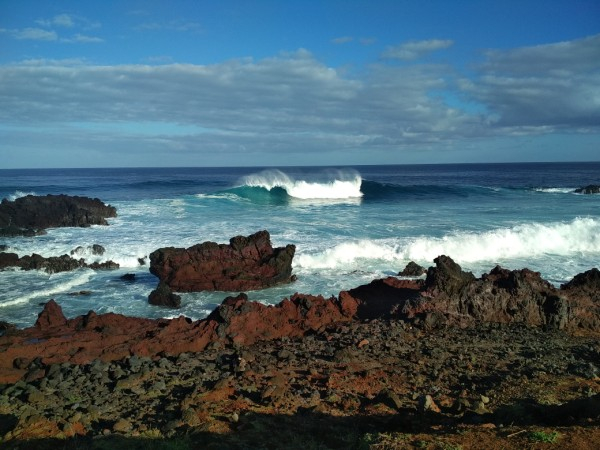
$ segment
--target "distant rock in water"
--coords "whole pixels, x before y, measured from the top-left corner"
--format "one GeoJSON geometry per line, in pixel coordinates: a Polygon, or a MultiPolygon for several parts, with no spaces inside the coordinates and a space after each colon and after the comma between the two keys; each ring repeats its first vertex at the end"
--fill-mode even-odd
{"type": "Polygon", "coordinates": [[[295,245],[290,245],[274,249],[271,244],[269,232],[261,231],[247,237],[238,236],[231,239],[229,245],[205,242],[186,249],[169,247],[159,249],[150,254],[150,272],[155,275],[172,289],[177,292],[214,291],[235,291],[256,290],[294,281],[295,277],[292,273],[292,260],[295,253],[295,245]]]}
{"type": "Polygon", "coordinates": [[[21,257],[14,253],[0,252],[0,270],[13,267],[17,267],[23,270],[43,270],[49,273],[55,273],[69,271],[81,268],[90,268],[94,270],[112,270],[120,268],[119,264],[109,260],[101,263],[95,262],[91,264],[87,264],[83,259],[76,259],[66,254],[60,256],[47,258],[35,253],[21,257]]]}
{"type": "Polygon", "coordinates": [[[600,185],[587,185],[587,186],[580,188],[576,189],[574,193],[589,194],[599,194],[600,192],[600,185]]]}
{"type": "Polygon", "coordinates": [[[88,227],[92,225],[108,225],[106,218],[117,217],[116,208],[105,204],[97,198],[61,195],[55,195],[37,196],[29,195],[12,201],[5,199],[0,203],[0,236],[31,236],[43,233],[43,229],[58,227],[88,227]]]}

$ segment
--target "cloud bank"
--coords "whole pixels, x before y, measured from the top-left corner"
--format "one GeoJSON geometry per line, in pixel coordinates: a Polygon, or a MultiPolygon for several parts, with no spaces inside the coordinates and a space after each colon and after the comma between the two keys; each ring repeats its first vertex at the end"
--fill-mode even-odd
{"type": "MultiPolygon", "coordinates": [[[[327,66],[304,49],[258,60],[240,59],[209,65],[190,65],[186,64],[101,66],[78,63],[32,61],[0,67],[1,132],[9,146],[23,139],[33,146],[52,145],[119,153],[125,149],[146,153],[170,151],[200,155],[271,152],[321,153],[331,151],[343,153],[370,150],[394,151],[402,147],[426,146],[497,136],[550,133],[560,131],[575,133],[600,133],[600,39],[599,35],[584,39],[542,46],[487,52],[468,78],[447,65],[415,63],[397,65],[381,63],[372,66],[358,76],[351,76],[342,70],[327,66]]],[[[403,44],[388,50],[388,57],[412,61],[428,52],[449,47],[453,41],[428,40],[403,44]]]]}

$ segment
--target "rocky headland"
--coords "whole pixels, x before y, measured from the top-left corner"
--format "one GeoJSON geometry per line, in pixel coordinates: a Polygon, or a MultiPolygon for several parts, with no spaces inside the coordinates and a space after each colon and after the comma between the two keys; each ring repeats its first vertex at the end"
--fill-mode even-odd
{"type": "Polygon", "coordinates": [[[479,278],[461,269],[450,257],[439,256],[423,278],[404,279],[390,276],[343,292],[334,298],[297,294],[272,307],[248,300],[244,293],[228,298],[204,320],[192,321],[186,318],[152,320],[91,312],[83,316],[67,319],[56,302],[47,302],[34,327],[18,330],[8,327],[0,339],[0,431],[9,448],[18,448],[26,439],[29,446],[57,445],[55,439],[72,446],[151,446],[154,438],[169,439],[185,448],[537,448],[538,442],[560,442],[560,448],[593,449],[600,436],[600,272],[593,268],[558,288],[528,269],[512,271],[497,267],[479,278]]]}
{"type": "Polygon", "coordinates": [[[52,195],[40,196],[29,195],[13,200],[3,199],[0,203],[0,236],[33,236],[39,234],[43,234],[45,229],[60,227],[88,227],[92,225],[107,225],[107,218],[116,217],[116,208],[105,204],[96,198],[62,195],[52,195]]]}

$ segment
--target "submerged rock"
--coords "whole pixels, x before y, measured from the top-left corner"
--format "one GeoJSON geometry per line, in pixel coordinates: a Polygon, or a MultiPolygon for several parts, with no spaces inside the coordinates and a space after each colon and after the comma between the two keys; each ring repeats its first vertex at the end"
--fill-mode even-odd
{"type": "Polygon", "coordinates": [[[295,278],[292,274],[292,260],[295,253],[295,245],[290,245],[274,249],[271,244],[269,232],[261,231],[247,237],[238,236],[231,239],[229,245],[205,242],[186,249],[169,247],[159,249],[150,254],[150,272],[174,290],[180,292],[211,291],[235,291],[256,290],[280,284],[292,282],[295,278]]]}
{"type": "Polygon", "coordinates": [[[600,192],[600,185],[595,185],[591,184],[593,185],[588,185],[584,187],[579,188],[575,190],[575,193],[588,194],[599,194],[600,192]]]}

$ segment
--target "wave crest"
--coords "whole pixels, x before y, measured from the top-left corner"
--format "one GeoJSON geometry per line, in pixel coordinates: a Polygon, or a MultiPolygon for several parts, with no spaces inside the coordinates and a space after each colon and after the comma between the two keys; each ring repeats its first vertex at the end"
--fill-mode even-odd
{"type": "Polygon", "coordinates": [[[425,262],[430,262],[438,256],[444,254],[450,256],[459,263],[468,263],[547,255],[559,255],[563,256],[600,253],[600,220],[589,218],[577,218],[570,222],[545,224],[533,223],[520,225],[510,228],[502,228],[480,233],[456,233],[439,238],[429,237],[417,237],[405,242],[368,240],[341,243],[320,253],[311,255],[305,254],[296,256],[297,264],[301,267],[312,269],[332,269],[347,266],[359,260],[375,260],[404,263],[410,260],[425,262]]]}
{"type": "Polygon", "coordinates": [[[358,172],[351,170],[337,171],[327,173],[325,181],[318,181],[296,180],[290,176],[279,170],[271,169],[255,174],[247,175],[241,179],[241,185],[249,187],[260,187],[270,191],[277,188],[284,189],[290,197],[301,199],[346,199],[359,198],[363,196],[361,190],[362,178],[358,172]]]}

